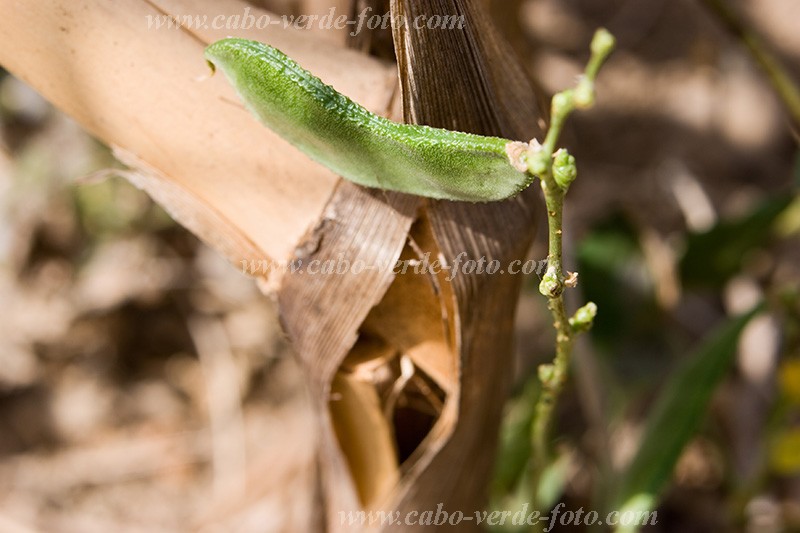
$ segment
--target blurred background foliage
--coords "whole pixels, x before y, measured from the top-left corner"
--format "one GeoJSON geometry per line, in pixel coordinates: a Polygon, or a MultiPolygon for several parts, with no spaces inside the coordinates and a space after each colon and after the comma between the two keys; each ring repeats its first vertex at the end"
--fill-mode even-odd
{"type": "MultiPolygon", "coordinates": [[[[675,455],[676,469],[660,474],[667,486],[653,531],[800,531],[800,150],[785,110],[743,47],[692,0],[496,0],[492,10],[535,77],[549,93],[571,85],[586,59],[586,46],[595,27],[606,26],[618,37],[619,49],[599,78],[597,108],[574,116],[564,142],[578,159],[580,177],[571,190],[566,213],[569,263],[580,273],[580,300],[594,300],[600,309],[594,330],[577,345],[572,381],[558,408],[556,458],[543,483],[540,503],[599,509],[630,479],[638,444],[651,434],[652,456],[638,474],[652,475],[675,455]],[[670,405],[692,426],[685,449],[669,444],[675,426],[647,429],[656,405],[670,405]],[[763,301],[765,311],[745,324],[733,318],[763,301]]],[[[272,302],[260,295],[253,282],[207,249],[124,179],[109,152],[17,79],[0,72],[0,293],[5,310],[0,326],[0,530],[40,531],[304,531],[313,501],[313,425],[300,374],[283,341],[272,302]]],[[[506,415],[493,492],[494,505],[510,510],[531,499],[527,468],[535,366],[552,358],[551,328],[535,275],[527,282],[518,313],[517,386],[506,415]]],[[[732,2],[800,81],[800,6],[793,0],[732,2]]],[[[260,2],[281,13],[298,9],[291,1],[260,2]]],[[[530,257],[544,258],[546,245],[541,231],[530,257]]]]}

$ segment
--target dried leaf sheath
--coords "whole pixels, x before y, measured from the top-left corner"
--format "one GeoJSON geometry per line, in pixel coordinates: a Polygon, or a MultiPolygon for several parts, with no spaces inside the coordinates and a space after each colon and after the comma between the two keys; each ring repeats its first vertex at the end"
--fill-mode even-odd
{"type": "MultiPolygon", "coordinates": [[[[453,338],[450,346],[459,377],[449,388],[458,418],[440,423],[439,429],[401,481],[397,498],[389,508],[405,511],[433,508],[440,502],[453,509],[481,509],[492,461],[491,449],[510,374],[514,311],[521,279],[509,276],[481,276],[457,275],[450,284],[440,279],[439,297],[453,338]]],[[[479,2],[467,1],[392,1],[393,16],[403,15],[408,21],[419,15],[465,15],[464,30],[415,30],[407,26],[395,32],[406,121],[476,133],[526,139],[540,134],[537,95],[528,82],[514,56],[490,24],[479,2]]],[[[418,228],[418,242],[429,241],[421,251],[440,252],[453,264],[461,253],[474,260],[484,256],[504,262],[524,257],[534,232],[533,215],[538,200],[535,192],[529,190],[514,200],[493,204],[428,202],[422,227],[418,228]]],[[[385,323],[401,320],[399,311],[395,318],[386,317],[385,323]]],[[[385,531],[411,530],[386,527],[385,531]]]]}

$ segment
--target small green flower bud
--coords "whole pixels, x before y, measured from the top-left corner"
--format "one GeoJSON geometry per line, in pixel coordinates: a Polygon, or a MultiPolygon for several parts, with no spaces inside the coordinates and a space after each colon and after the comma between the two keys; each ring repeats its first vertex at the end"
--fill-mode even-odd
{"type": "Polygon", "coordinates": [[[568,89],[555,94],[552,99],[552,107],[551,112],[553,117],[564,117],[574,109],[574,92],[572,89],[568,89]]]}
{"type": "Polygon", "coordinates": [[[563,281],[559,279],[557,271],[554,266],[548,266],[548,267],[539,285],[539,290],[541,294],[549,298],[554,298],[560,295],[564,289],[563,281]]]}
{"type": "Polygon", "coordinates": [[[530,142],[530,147],[527,154],[527,161],[528,171],[532,174],[539,177],[545,175],[548,171],[550,162],[547,156],[544,152],[540,143],[534,139],[530,142]]]}
{"type": "Polygon", "coordinates": [[[597,314],[598,309],[596,303],[590,302],[585,305],[576,311],[575,315],[571,318],[569,320],[570,325],[575,332],[582,332],[587,331],[590,329],[597,314]]]}
{"type": "Polygon", "coordinates": [[[575,158],[567,150],[562,148],[557,151],[554,155],[552,174],[555,181],[562,189],[566,190],[577,177],[577,168],[575,158]]]}
{"type": "Polygon", "coordinates": [[[616,44],[616,39],[606,28],[600,28],[595,33],[591,45],[591,53],[595,56],[606,57],[612,52],[616,44]]]}
{"type": "Polygon", "coordinates": [[[555,376],[555,369],[554,365],[550,364],[543,364],[538,367],[538,375],[540,382],[546,385],[550,384],[553,380],[555,376]]]}

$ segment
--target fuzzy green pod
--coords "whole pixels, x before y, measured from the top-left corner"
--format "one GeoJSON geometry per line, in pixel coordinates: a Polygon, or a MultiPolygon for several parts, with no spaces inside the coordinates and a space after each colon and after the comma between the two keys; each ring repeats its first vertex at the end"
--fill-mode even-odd
{"type": "Polygon", "coordinates": [[[361,185],[419,195],[432,198],[478,202],[497,201],[513,196],[529,186],[535,177],[519,169],[526,168],[521,160],[527,145],[500,138],[482,136],[416,125],[400,124],[375,115],[327,85],[275,48],[258,42],[229,37],[210,45],[204,54],[212,67],[223,71],[249,109],[260,121],[306,154],[346,179],[361,185]]]}

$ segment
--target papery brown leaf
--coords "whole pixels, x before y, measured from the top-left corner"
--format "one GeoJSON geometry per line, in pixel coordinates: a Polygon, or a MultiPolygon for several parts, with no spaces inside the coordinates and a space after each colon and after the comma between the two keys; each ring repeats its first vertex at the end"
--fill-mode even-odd
{"type": "MultiPolygon", "coordinates": [[[[271,26],[267,30],[147,29],[147,15],[241,14],[247,5],[239,1],[183,0],[55,0],[45,3],[16,3],[0,17],[0,64],[29,83],[96,136],[114,147],[136,171],[131,175],[180,221],[242,268],[241,260],[361,260],[367,265],[392,265],[399,258],[441,257],[452,264],[457,257],[498,259],[503,265],[524,257],[532,237],[536,192],[532,189],[509,201],[492,204],[426,202],[412,196],[365,189],[337,179],[256,122],[242,107],[231,88],[219,75],[209,79],[202,52],[205,44],[232,33],[274,44],[334,87],[377,113],[388,114],[398,81],[393,67],[308,33],[271,26]]],[[[319,418],[319,457],[323,521],[329,531],[355,531],[340,522],[339,513],[368,506],[405,512],[436,509],[437,504],[467,513],[482,506],[500,411],[511,371],[511,337],[520,277],[502,276],[404,274],[396,280],[392,268],[374,268],[358,274],[287,274],[275,284],[281,319],[302,364],[319,418]],[[381,372],[402,366],[400,375],[385,383],[358,370],[373,359],[382,363],[381,372]],[[375,457],[361,457],[370,448],[375,457]]],[[[467,0],[392,0],[393,15],[465,15],[466,28],[459,30],[394,29],[405,115],[412,122],[524,140],[540,133],[534,93],[511,51],[489,22],[480,2],[467,0]]]]}

